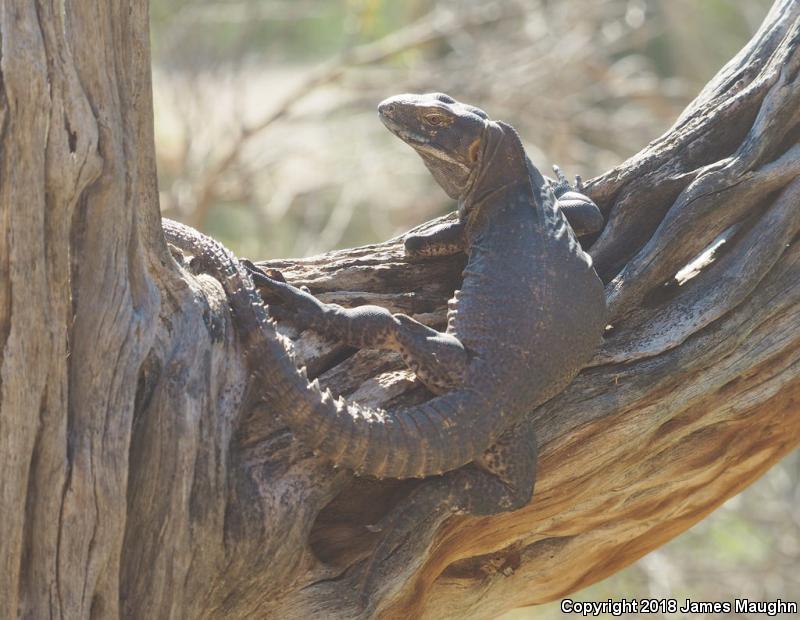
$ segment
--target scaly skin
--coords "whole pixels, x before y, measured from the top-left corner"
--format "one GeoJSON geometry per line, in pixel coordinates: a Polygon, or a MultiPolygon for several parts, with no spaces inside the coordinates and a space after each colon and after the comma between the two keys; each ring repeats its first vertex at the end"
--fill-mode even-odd
{"type": "Polygon", "coordinates": [[[596,350],[603,330],[605,301],[602,284],[561,212],[556,207],[552,190],[528,161],[516,132],[507,124],[489,121],[484,112],[441,95],[403,95],[387,100],[378,109],[388,128],[418,151],[440,185],[459,202],[460,221],[406,240],[407,255],[416,258],[465,250],[469,257],[461,288],[451,300],[447,331],[441,334],[403,315],[394,315],[374,305],[348,309],[322,302],[291,285],[251,272],[262,292],[283,302],[276,315],[354,346],[396,349],[420,379],[439,396],[421,405],[397,411],[371,411],[350,406],[333,415],[332,411],[292,413],[291,427],[311,439],[311,446],[336,464],[377,477],[408,478],[440,474],[483,459],[484,454],[502,434],[528,412],[563,389],[596,350]],[[304,429],[309,425],[325,431],[314,433],[304,429]]]}
{"type": "Polygon", "coordinates": [[[250,347],[272,357],[270,379],[279,383],[264,396],[285,413],[287,424],[300,439],[331,462],[376,477],[408,478],[441,474],[482,458],[484,451],[527,412],[565,387],[595,350],[603,324],[604,297],[601,284],[565,220],[553,206],[552,194],[545,183],[536,188],[521,143],[511,126],[487,120],[479,110],[432,96],[407,96],[385,102],[381,108],[383,121],[419,151],[429,168],[450,195],[459,199],[460,222],[405,241],[410,258],[467,250],[469,257],[462,286],[452,301],[447,331],[441,334],[409,318],[372,306],[348,309],[322,304],[308,293],[259,274],[259,285],[285,300],[296,323],[339,338],[353,346],[394,348],[438,396],[424,404],[397,411],[373,410],[330,398],[293,369],[242,266],[220,244],[169,221],[164,226],[173,244],[187,244],[196,257],[223,282],[239,321],[249,338],[265,340],[250,347]],[[441,126],[427,126],[419,113],[433,109],[443,118],[441,126]],[[295,406],[290,406],[283,396],[300,393],[295,406]]]}
{"type": "Polygon", "coordinates": [[[190,266],[194,271],[210,273],[221,283],[231,306],[239,330],[245,337],[246,352],[251,361],[250,366],[268,377],[270,389],[264,398],[277,406],[296,398],[307,406],[315,406],[324,396],[309,384],[303,372],[297,369],[277,335],[274,323],[269,316],[258,292],[254,287],[248,272],[230,251],[218,242],[181,223],[164,218],[162,222],[162,229],[168,243],[191,256],[190,266]]]}
{"type": "Polygon", "coordinates": [[[545,179],[528,159],[518,136],[510,125],[489,120],[485,112],[441,94],[396,96],[381,103],[379,113],[387,128],[415,149],[446,193],[458,201],[459,221],[405,239],[406,253],[410,260],[465,251],[468,256],[461,288],[450,301],[447,330],[441,334],[407,317],[371,305],[350,309],[322,303],[304,291],[250,270],[262,292],[284,303],[274,308],[276,316],[357,347],[396,349],[421,380],[439,396],[419,406],[397,411],[352,411],[344,428],[327,414],[294,416],[296,424],[317,424],[326,430],[313,445],[336,464],[378,477],[421,477],[444,473],[419,486],[374,529],[385,530],[368,564],[353,574],[366,603],[382,599],[374,594],[389,583],[398,583],[397,571],[412,571],[433,531],[452,513],[486,515],[513,510],[529,503],[534,488],[537,444],[527,413],[565,388],[595,352],[604,329],[605,299],[602,283],[575,238],[567,216],[584,235],[601,229],[603,220],[597,207],[586,197],[572,189],[557,168],[558,183],[545,179]],[[553,189],[565,202],[557,205],[553,189]]]}
{"type": "Polygon", "coordinates": [[[565,388],[597,349],[604,328],[605,300],[602,284],[567,221],[567,216],[584,235],[599,230],[603,218],[591,200],[572,189],[557,169],[558,183],[545,179],[527,158],[517,133],[506,123],[490,121],[484,112],[440,94],[395,96],[379,105],[380,116],[389,129],[415,149],[446,193],[459,202],[459,221],[406,239],[406,254],[412,260],[464,251],[469,255],[461,288],[449,302],[448,327],[442,334],[404,315],[371,305],[350,309],[322,303],[308,293],[248,265],[249,274],[220,244],[166,220],[167,240],[191,253],[224,284],[237,320],[249,338],[254,367],[264,373],[270,387],[264,395],[304,444],[335,465],[380,478],[434,477],[420,486],[375,529],[387,530],[360,576],[361,591],[369,598],[399,570],[410,570],[430,532],[452,513],[491,514],[516,509],[530,501],[535,478],[536,439],[526,414],[565,388]],[[417,375],[438,396],[418,406],[397,410],[373,410],[330,398],[298,372],[284,350],[249,277],[272,302],[270,314],[354,346],[396,349],[417,375]],[[565,201],[559,206],[553,190],[565,201]]]}

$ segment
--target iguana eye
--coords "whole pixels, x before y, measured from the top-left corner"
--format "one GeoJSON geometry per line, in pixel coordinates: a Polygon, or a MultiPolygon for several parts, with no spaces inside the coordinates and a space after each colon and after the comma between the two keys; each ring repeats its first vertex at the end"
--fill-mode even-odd
{"type": "Polygon", "coordinates": [[[447,118],[443,115],[438,113],[431,113],[424,116],[424,121],[430,125],[436,126],[443,124],[447,118]]]}

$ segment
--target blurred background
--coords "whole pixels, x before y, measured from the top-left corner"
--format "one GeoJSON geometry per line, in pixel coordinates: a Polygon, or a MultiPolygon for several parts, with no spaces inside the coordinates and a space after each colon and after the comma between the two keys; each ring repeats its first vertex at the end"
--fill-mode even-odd
{"type": "MultiPolygon", "coordinates": [[[[454,208],[411,149],[389,134],[377,119],[375,108],[380,99],[402,92],[441,91],[485,109],[491,117],[508,121],[518,129],[535,164],[545,171],[556,162],[570,175],[597,176],[630,156],[664,132],[714,73],[746,43],[765,15],[772,0],[507,0],[492,2],[465,0],[151,0],[156,135],[161,205],[165,215],[188,223],[220,239],[238,254],[255,259],[298,256],[383,240],[454,208]]],[[[686,533],[625,570],[573,597],[581,601],[644,597],[710,600],[800,598],[800,454],[795,451],[761,480],[686,533]]],[[[505,620],[560,616],[557,603],[508,613],[505,620]]]]}

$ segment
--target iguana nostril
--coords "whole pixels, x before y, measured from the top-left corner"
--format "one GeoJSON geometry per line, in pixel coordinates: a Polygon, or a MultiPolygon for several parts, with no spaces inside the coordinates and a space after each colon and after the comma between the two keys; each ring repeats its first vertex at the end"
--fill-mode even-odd
{"type": "Polygon", "coordinates": [[[382,102],[378,107],[378,112],[382,115],[387,117],[392,118],[395,111],[396,106],[392,103],[388,102],[382,102]]]}

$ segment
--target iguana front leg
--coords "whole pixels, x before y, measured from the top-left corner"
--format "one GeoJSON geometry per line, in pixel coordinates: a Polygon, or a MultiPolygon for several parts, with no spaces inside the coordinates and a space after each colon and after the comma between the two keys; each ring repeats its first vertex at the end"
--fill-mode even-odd
{"type": "Polygon", "coordinates": [[[376,596],[385,585],[405,581],[395,577],[398,570],[411,573],[424,560],[425,552],[439,526],[452,514],[483,516],[512,511],[527,505],[532,497],[536,470],[537,444],[531,420],[524,420],[504,432],[495,444],[488,449],[473,463],[439,477],[426,479],[381,522],[372,528],[383,533],[378,546],[364,566],[354,577],[364,605],[383,596],[376,596]]]}
{"type": "Polygon", "coordinates": [[[467,245],[464,222],[456,221],[439,225],[423,233],[408,235],[404,241],[406,256],[413,259],[417,258],[452,255],[465,250],[467,245]]]}
{"type": "Polygon", "coordinates": [[[321,302],[309,293],[284,282],[271,278],[256,268],[248,266],[254,281],[268,300],[278,298],[280,305],[270,304],[270,314],[280,320],[286,320],[300,329],[311,329],[324,336],[357,348],[373,348],[398,351],[408,367],[412,369],[422,382],[435,393],[443,393],[462,383],[469,357],[461,342],[452,335],[437,331],[403,314],[393,314],[380,306],[368,305],[351,308],[321,302]]]}

